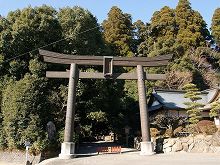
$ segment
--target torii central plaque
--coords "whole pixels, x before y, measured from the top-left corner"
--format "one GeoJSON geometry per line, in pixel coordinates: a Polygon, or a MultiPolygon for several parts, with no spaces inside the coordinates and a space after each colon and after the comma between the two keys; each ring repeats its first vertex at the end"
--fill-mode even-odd
{"type": "Polygon", "coordinates": [[[153,155],[153,145],[150,138],[149,115],[148,117],[147,102],[146,93],[145,80],[165,80],[165,74],[145,74],[144,67],[166,66],[173,55],[167,55],[152,57],[123,57],[101,56],[84,56],[70,55],[62,54],[40,49],[39,52],[41,56],[43,56],[45,62],[63,64],[70,64],[70,70],[65,72],[57,71],[46,71],[46,77],[51,78],[69,78],[68,95],[67,105],[65,126],[64,141],[61,146],[61,153],[59,156],[60,158],[67,159],[73,158],[75,153],[75,145],[72,140],[73,140],[74,126],[75,107],[76,99],[76,87],[78,79],[116,79],[137,80],[138,84],[139,106],[140,110],[141,128],[142,138],[140,155],[153,155]],[[90,65],[88,66],[103,65],[103,72],[80,72],[77,65],[90,65]],[[113,66],[120,66],[124,67],[128,66],[137,68],[136,72],[130,73],[113,73],[113,66]]]}

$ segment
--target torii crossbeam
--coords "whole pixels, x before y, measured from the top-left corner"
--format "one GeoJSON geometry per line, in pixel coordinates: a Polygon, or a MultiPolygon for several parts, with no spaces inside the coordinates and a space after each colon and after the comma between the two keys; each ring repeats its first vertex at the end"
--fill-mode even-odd
{"type": "Polygon", "coordinates": [[[69,159],[74,157],[75,151],[75,145],[72,140],[73,140],[74,126],[75,107],[76,97],[76,87],[78,79],[116,79],[137,80],[138,84],[139,102],[141,125],[142,138],[141,147],[141,155],[149,155],[153,154],[153,145],[150,138],[149,115],[148,116],[145,80],[165,80],[165,74],[146,74],[143,67],[149,67],[166,66],[173,55],[165,55],[153,57],[123,57],[101,56],[83,56],[62,54],[45,50],[40,49],[39,52],[43,58],[45,62],[61,64],[71,64],[69,71],[46,71],[46,77],[51,78],[69,78],[69,82],[68,95],[66,117],[65,125],[64,142],[62,143],[61,150],[60,158],[69,159]],[[91,66],[102,65],[103,67],[103,73],[97,72],[82,72],[78,70],[78,65],[87,65],[91,66]],[[137,71],[132,73],[113,73],[113,66],[132,67],[137,67],[137,71]]]}

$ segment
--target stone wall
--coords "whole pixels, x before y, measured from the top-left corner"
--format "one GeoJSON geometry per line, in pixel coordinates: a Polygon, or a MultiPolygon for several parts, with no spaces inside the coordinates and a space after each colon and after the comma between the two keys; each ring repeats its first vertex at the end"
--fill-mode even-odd
{"type": "MultiPolygon", "coordinates": [[[[18,151],[0,151],[0,161],[2,161],[10,163],[22,164],[26,164],[26,155],[25,151],[21,151],[17,150],[18,151]]],[[[28,155],[28,159],[32,164],[33,165],[34,165],[40,162],[41,158],[42,160],[41,154],[36,156],[30,155],[28,155]]]]}
{"type": "Polygon", "coordinates": [[[163,139],[161,147],[164,153],[177,152],[186,152],[199,153],[203,152],[208,153],[220,153],[220,131],[219,131],[213,135],[199,135],[186,137],[176,138],[163,139]]]}

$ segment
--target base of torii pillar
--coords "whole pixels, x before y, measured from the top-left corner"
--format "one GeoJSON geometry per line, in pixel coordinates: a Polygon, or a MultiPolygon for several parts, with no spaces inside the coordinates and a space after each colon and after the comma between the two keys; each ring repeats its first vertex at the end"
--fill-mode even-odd
{"type": "Polygon", "coordinates": [[[61,153],[59,154],[59,158],[62,159],[72,159],[76,157],[75,152],[75,143],[71,142],[65,142],[61,144],[61,153]]]}
{"type": "Polygon", "coordinates": [[[155,154],[154,149],[154,147],[153,142],[140,142],[141,144],[141,148],[140,155],[154,155],[155,154]]]}

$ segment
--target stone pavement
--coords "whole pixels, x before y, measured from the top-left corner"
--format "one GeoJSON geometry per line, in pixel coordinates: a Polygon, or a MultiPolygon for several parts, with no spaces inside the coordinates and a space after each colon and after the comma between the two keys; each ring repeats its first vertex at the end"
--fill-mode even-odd
{"type": "Polygon", "coordinates": [[[92,155],[87,157],[81,157],[70,160],[62,160],[58,158],[48,159],[38,164],[41,165],[92,165],[142,165],[169,165],[173,164],[178,165],[219,165],[220,163],[220,154],[210,153],[176,153],[162,154],[158,154],[151,156],[141,156],[140,157],[139,152],[126,152],[128,153],[116,154],[115,154],[92,155]]]}
{"type": "Polygon", "coordinates": [[[24,163],[20,163],[19,161],[19,163],[13,162],[4,161],[0,161],[0,165],[25,165],[25,161],[24,163]]]}

